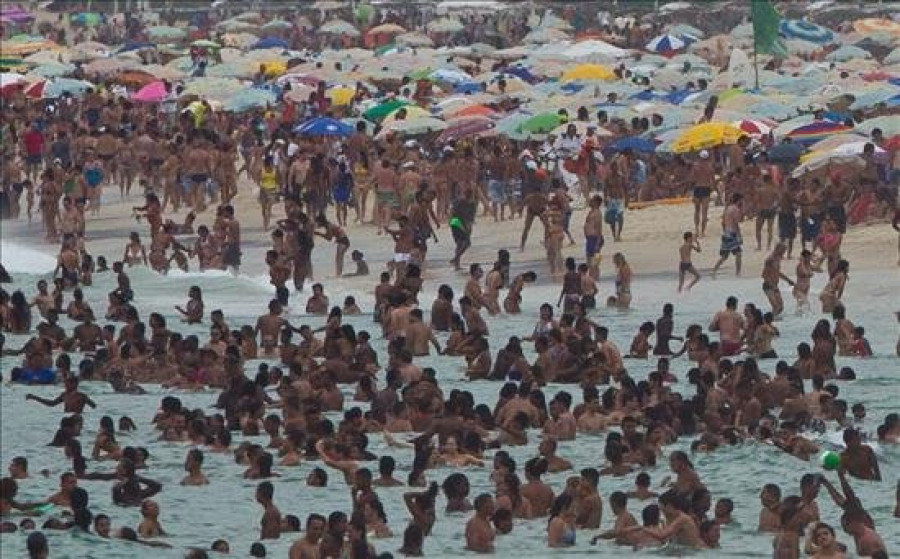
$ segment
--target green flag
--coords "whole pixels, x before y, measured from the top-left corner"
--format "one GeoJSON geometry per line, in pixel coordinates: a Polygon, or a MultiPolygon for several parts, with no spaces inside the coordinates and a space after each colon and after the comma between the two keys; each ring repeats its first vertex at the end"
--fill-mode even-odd
{"type": "Polygon", "coordinates": [[[769,0],[751,0],[751,14],[753,26],[755,49],[757,53],[768,54],[778,57],[784,57],[787,53],[779,34],[780,16],[769,0]]]}

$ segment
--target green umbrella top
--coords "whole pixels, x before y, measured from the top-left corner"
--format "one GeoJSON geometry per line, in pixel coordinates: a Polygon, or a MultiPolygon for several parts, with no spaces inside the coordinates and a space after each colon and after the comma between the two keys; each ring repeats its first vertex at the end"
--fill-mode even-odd
{"type": "Polygon", "coordinates": [[[535,115],[522,122],[518,129],[523,132],[538,134],[545,134],[551,132],[561,124],[560,116],[555,113],[548,112],[535,115]]]}
{"type": "Polygon", "coordinates": [[[363,115],[366,119],[374,122],[378,122],[385,118],[389,114],[398,108],[411,105],[408,102],[400,100],[390,100],[373,107],[364,112],[363,115]]]}

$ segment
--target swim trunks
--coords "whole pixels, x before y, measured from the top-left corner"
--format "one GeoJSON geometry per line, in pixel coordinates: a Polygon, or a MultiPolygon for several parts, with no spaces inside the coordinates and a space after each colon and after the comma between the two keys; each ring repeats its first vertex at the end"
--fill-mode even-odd
{"type": "Polygon", "coordinates": [[[590,259],[600,252],[604,244],[604,239],[602,235],[591,235],[585,237],[585,250],[587,259],[590,259]]]}
{"type": "Polygon", "coordinates": [[[721,237],[720,256],[724,256],[730,254],[736,255],[742,253],[742,238],[738,232],[726,232],[721,237]]]}
{"type": "Polygon", "coordinates": [[[695,186],[693,189],[693,198],[702,200],[710,197],[712,188],[708,187],[695,186]]]}
{"type": "Polygon", "coordinates": [[[739,353],[742,344],[738,341],[727,341],[723,340],[720,344],[721,354],[724,357],[736,355],[739,353]]]}

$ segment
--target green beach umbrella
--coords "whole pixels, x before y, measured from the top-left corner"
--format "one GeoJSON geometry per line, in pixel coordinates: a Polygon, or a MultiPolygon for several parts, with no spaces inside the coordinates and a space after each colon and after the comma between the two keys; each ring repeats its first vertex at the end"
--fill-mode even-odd
{"type": "Polygon", "coordinates": [[[548,113],[541,113],[531,117],[522,123],[519,128],[521,132],[540,134],[545,134],[551,132],[561,124],[560,117],[555,113],[546,112],[548,113]]]}
{"type": "Polygon", "coordinates": [[[408,102],[400,100],[391,100],[375,106],[367,110],[363,115],[366,119],[375,122],[380,121],[398,108],[411,105],[408,102]]]}
{"type": "Polygon", "coordinates": [[[222,48],[220,44],[210,40],[206,39],[200,39],[192,42],[191,44],[192,46],[202,48],[217,49],[222,48]]]}

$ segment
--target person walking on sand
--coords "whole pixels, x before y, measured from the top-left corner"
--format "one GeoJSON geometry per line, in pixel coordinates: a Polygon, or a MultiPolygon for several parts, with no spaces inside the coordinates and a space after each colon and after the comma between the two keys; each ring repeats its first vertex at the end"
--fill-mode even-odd
{"type": "Polygon", "coordinates": [[[692,282],[688,284],[687,289],[688,291],[699,282],[701,276],[692,263],[692,252],[701,253],[701,248],[698,240],[694,238],[694,234],[690,231],[683,234],[683,243],[679,248],[679,258],[680,256],[678,293],[682,292],[686,276],[689,273],[695,277],[692,282]]]}
{"type": "Polygon", "coordinates": [[[693,194],[692,198],[694,207],[694,221],[695,231],[698,237],[704,237],[706,232],[707,219],[710,198],[715,184],[715,169],[707,150],[702,150],[699,155],[701,159],[693,165],[691,170],[694,180],[693,194]]]}
{"type": "Polygon", "coordinates": [[[730,204],[725,207],[722,217],[722,227],[723,231],[721,239],[720,253],[720,258],[713,268],[712,276],[715,278],[721,265],[728,259],[729,255],[734,255],[736,275],[740,277],[742,258],[742,247],[743,241],[740,229],[740,223],[742,216],[742,195],[739,193],[734,193],[730,204]]]}

